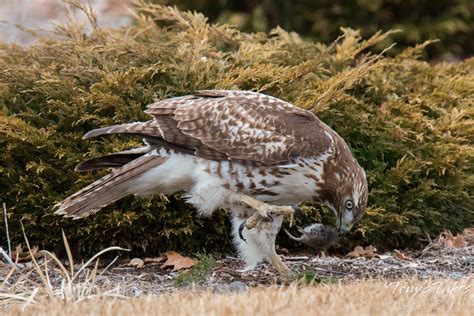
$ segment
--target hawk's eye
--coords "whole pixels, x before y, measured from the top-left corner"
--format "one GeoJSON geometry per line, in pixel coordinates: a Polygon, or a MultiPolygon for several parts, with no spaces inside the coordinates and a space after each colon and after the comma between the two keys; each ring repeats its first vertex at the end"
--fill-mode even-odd
{"type": "Polygon", "coordinates": [[[349,210],[351,210],[354,206],[354,204],[352,200],[351,199],[347,199],[349,200],[346,200],[345,204],[345,208],[349,210]]]}

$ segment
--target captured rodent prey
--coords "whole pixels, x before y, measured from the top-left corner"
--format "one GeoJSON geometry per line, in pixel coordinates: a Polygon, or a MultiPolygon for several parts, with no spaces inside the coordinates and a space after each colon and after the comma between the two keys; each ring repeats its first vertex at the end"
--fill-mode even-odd
{"type": "Polygon", "coordinates": [[[299,238],[292,235],[285,229],[284,230],[287,235],[293,240],[303,243],[311,247],[316,249],[325,250],[337,242],[339,235],[338,231],[334,227],[325,225],[320,223],[316,223],[305,227],[305,228],[298,227],[299,232],[302,234],[299,238]]]}

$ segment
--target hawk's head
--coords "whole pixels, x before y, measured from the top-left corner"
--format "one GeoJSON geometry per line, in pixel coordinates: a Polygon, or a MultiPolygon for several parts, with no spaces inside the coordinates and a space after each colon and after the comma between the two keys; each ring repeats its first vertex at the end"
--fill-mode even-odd
{"type": "Polygon", "coordinates": [[[336,223],[338,230],[343,233],[347,233],[357,221],[361,219],[367,206],[368,190],[366,175],[364,170],[357,162],[354,158],[350,157],[350,159],[346,159],[342,164],[338,163],[336,167],[332,169],[326,183],[326,187],[324,197],[322,197],[324,202],[336,215],[336,223]]]}

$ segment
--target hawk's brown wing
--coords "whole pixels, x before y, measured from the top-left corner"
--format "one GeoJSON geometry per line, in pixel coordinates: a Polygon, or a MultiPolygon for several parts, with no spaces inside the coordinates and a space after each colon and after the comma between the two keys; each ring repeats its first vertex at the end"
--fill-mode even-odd
{"type": "Polygon", "coordinates": [[[103,134],[118,133],[136,133],[146,137],[162,139],[163,144],[206,159],[246,161],[268,165],[288,162],[297,157],[318,157],[332,146],[331,130],[312,113],[273,97],[258,93],[243,91],[221,90],[205,90],[192,95],[168,99],[151,104],[146,112],[153,116],[154,120],[108,127],[92,131],[84,136],[87,138],[103,134]]]}

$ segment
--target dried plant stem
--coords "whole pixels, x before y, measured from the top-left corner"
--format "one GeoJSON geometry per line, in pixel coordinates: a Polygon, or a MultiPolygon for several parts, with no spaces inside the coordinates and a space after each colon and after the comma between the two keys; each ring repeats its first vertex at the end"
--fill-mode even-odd
{"type": "Polygon", "coordinates": [[[4,218],[6,233],[7,238],[8,252],[9,257],[11,258],[11,243],[10,239],[8,223],[8,219],[6,205],[4,202],[3,204],[4,218]]]}
{"type": "Polygon", "coordinates": [[[0,253],[7,261],[11,266],[14,266],[15,264],[12,260],[10,256],[10,254],[9,256],[1,246],[0,249],[0,253]]]}

